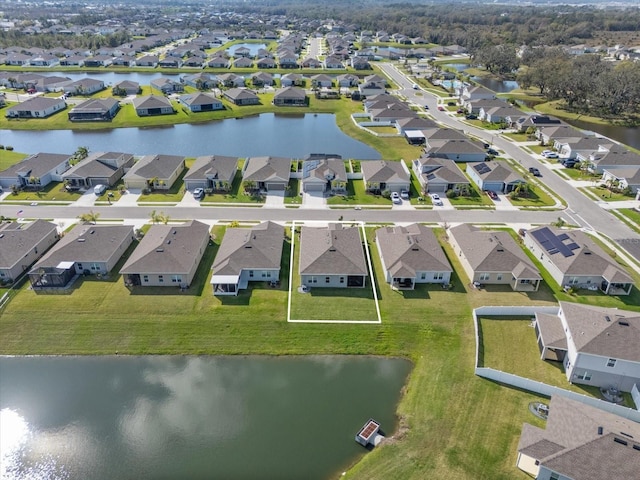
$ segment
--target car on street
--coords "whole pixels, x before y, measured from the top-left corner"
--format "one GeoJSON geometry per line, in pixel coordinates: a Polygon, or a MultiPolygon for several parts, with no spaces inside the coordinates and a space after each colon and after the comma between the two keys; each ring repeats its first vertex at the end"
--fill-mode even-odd
{"type": "Polygon", "coordinates": [[[204,197],[204,189],[202,188],[195,188],[193,192],[193,197],[196,199],[200,199],[204,197]]]}
{"type": "Polygon", "coordinates": [[[566,160],[562,161],[562,165],[567,168],[574,168],[579,162],[575,159],[564,159],[566,160]]]}
{"type": "Polygon", "coordinates": [[[498,195],[493,191],[489,190],[485,190],[485,193],[493,200],[494,200],[498,199],[498,195]]]}
{"type": "Polygon", "coordinates": [[[534,167],[529,167],[529,173],[537,177],[540,177],[541,175],[541,173],[539,169],[534,167]]]}
{"type": "Polygon", "coordinates": [[[391,199],[394,204],[401,204],[402,202],[402,201],[398,192],[392,192],[391,195],[391,199]]]}
{"type": "Polygon", "coordinates": [[[438,110],[440,111],[444,111],[446,109],[442,106],[438,106],[438,110]]]}
{"type": "Polygon", "coordinates": [[[441,199],[438,194],[432,193],[430,195],[432,202],[433,205],[438,206],[443,206],[443,203],[441,199]]]}
{"type": "Polygon", "coordinates": [[[470,115],[466,115],[465,119],[470,120],[476,120],[478,118],[477,115],[473,114],[468,114],[470,115]]]}

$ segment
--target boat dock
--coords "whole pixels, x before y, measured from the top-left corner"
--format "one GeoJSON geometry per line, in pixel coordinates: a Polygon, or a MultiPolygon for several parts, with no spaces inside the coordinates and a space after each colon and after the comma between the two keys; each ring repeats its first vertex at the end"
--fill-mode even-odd
{"type": "Polygon", "coordinates": [[[366,446],[371,445],[376,446],[380,444],[385,437],[379,432],[380,428],[380,424],[376,421],[370,418],[355,436],[355,440],[360,444],[366,447],[366,446]]]}

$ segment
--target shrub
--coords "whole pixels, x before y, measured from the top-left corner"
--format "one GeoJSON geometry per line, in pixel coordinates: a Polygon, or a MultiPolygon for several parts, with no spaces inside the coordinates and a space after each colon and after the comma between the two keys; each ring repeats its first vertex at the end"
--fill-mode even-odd
{"type": "Polygon", "coordinates": [[[8,151],[12,151],[15,149],[11,146],[7,146],[4,148],[8,151]]]}
{"type": "Polygon", "coordinates": [[[458,192],[452,189],[450,189],[446,191],[446,197],[449,198],[454,198],[458,196],[458,192]]]}

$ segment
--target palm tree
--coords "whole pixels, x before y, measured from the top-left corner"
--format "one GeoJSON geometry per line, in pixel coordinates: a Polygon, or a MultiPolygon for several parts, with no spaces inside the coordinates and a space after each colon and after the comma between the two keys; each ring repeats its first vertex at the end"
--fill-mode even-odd
{"type": "Polygon", "coordinates": [[[91,211],[88,213],[82,214],[77,217],[78,218],[83,222],[87,223],[96,224],[97,221],[100,216],[100,213],[96,213],[96,212],[91,211]]]}
{"type": "Polygon", "coordinates": [[[252,180],[246,180],[244,183],[244,190],[250,192],[254,191],[256,188],[256,182],[252,180]]]}
{"type": "Polygon", "coordinates": [[[150,214],[150,217],[153,224],[156,224],[162,221],[162,213],[159,213],[155,211],[157,210],[153,210],[150,214]]]}

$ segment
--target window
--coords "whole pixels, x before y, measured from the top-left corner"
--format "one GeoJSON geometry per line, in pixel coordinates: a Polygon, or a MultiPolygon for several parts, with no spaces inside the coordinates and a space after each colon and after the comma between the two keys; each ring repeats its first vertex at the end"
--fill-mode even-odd
{"type": "Polygon", "coordinates": [[[325,277],[325,283],[330,283],[330,277],[325,277]]]}
{"type": "Polygon", "coordinates": [[[344,277],[340,277],[339,281],[342,285],[344,282],[344,277]]]}
{"type": "Polygon", "coordinates": [[[498,274],[496,279],[497,281],[501,281],[503,279],[503,275],[502,274],[498,274]]]}
{"type": "Polygon", "coordinates": [[[549,480],[559,480],[560,477],[558,473],[554,472],[552,472],[549,478],[551,479],[549,480]]]}
{"type": "Polygon", "coordinates": [[[143,278],[143,282],[147,283],[149,280],[148,275],[144,275],[143,278]]]}
{"type": "Polygon", "coordinates": [[[441,272],[437,273],[434,273],[433,278],[436,280],[442,280],[444,276],[445,275],[441,272]]]}
{"type": "Polygon", "coordinates": [[[83,270],[83,266],[82,263],[78,263],[77,266],[77,268],[81,270],[82,268],[83,270]]]}
{"type": "Polygon", "coordinates": [[[177,283],[182,282],[182,278],[181,275],[173,275],[172,277],[172,281],[173,283],[177,283]]]}
{"type": "Polygon", "coordinates": [[[577,380],[590,381],[592,377],[592,375],[590,372],[586,371],[576,375],[577,380]]]}
{"type": "Polygon", "coordinates": [[[423,272],[421,275],[421,279],[424,280],[426,279],[426,273],[423,272]]]}
{"type": "Polygon", "coordinates": [[[158,279],[159,283],[163,283],[164,281],[163,275],[158,275],[158,279]]]}
{"type": "Polygon", "coordinates": [[[617,360],[615,359],[609,358],[607,362],[607,367],[615,367],[616,363],[617,360]]]}
{"type": "Polygon", "coordinates": [[[482,281],[486,281],[490,279],[490,274],[488,273],[481,273],[480,276],[479,280],[482,281]]]}
{"type": "Polygon", "coordinates": [[[570,285],[574,285],[578,284],[578,280],[579,281],[577,277],[570,277],[569,282],[570,285]]]}
{"type": "Polygon", "coordinates": [[[262,278],[266,278],[266,272],[263,271],[261,274],[262,278]]]}

